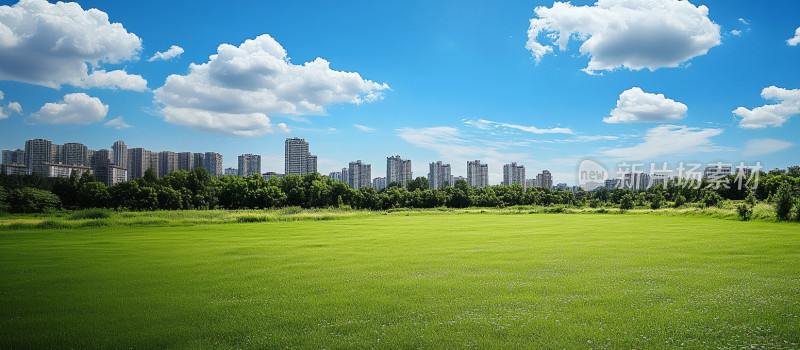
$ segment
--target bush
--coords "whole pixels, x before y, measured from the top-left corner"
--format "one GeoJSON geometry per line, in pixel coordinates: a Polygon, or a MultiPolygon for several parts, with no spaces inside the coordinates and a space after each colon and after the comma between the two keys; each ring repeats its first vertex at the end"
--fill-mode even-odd
{"type": "Polygon", "coordinates": [[[633,199],[631,194],[627,194],[622,197],[622,198],[620,202],[620,209],[625,210],[632,209],[633,207],[633,199]]]}
{"type": "Polygon", "coordinates": [[[756,200],[751,190],[745,200],[745,201],[749,206],[754,207],[756,204],[756,200]]]}
{"type": "Polygon", "coordinates": [[[718,206],[722,199],[720,195],[715,192],[708,191],[710,192],[706,192],[702,200],[702,204],[706,207],[714,207],[718,206]]]}
{"type": "Polygon", "coordinates": [[[588,205],[592,208],[598,208],[600,205],[600,201],[597,199],[593,199],[589,201],[588,205]]]}
{"type": "Polygon", "coordinates": [[[650,204],[651,208],[651,209],[656,210],[661,208],[663,197],[660,193],[657,192],[653,197],[653,198],[650,204]]]}
{"type": "Polygon", "coordinates": [[[250,215],[248,216],[241,216],[237,217],[237,222],[244,223],[265,222],[268,218],[265,216],[258,216],[250,215]]]}
{"type": "Polygon", "coordinates": [[[289,206],[291,207],[287,207],[280,210],[280,213],[284,215],[290,215],[299,214],[303,212],[302,208],[298,206],[289,206]]]}
{"type": "Polygon", "coordinates": [[[8,199],[8,203],[10,206],[10,211],[17,213],[39,213],[60,208],[61,202],[59,198],[49,191],[31,188],[27,188],[16,189],[9,192],[8,199]]]}
{"type": "Polygon", "coordinates": [[[737,211],[739,216],[743,221],[747,221],[752,217],[753,211],[752,206],[746,203],[742,203],[737,207],[737,211]]]}
{"type": "Polygon", "coordinates": [[[779,188],[777,192],[773,199],[775,203],[775,207],[777,218],[780,220],[789,220],[791,211],[794,204],[794,199],[791,192],[791,185],[787,183],[782,183],[779,188]]]}
{"type": "Polygon", "coordinates": [[[111,213],[109,210],[98,208],[94,209],[89,209],[78,211],[73,212],[70,216],[70,220],[94,219],[103,219],[111,217],[111,213]]]}
{"type": "Polygon", "coordinates": [[[674,207],[677,208],[681,207],[682,206],[686,203],[686,201],[685,197],[680,194],[677,194],[675,197],[674,207]]]}

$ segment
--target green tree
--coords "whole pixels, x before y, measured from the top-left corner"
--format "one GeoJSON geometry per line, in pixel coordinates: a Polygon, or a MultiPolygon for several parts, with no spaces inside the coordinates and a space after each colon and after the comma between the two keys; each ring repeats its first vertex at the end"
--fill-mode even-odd
{"type": "Polygon", "coordinates": [[[656,210],[660,209],[664,198],[661,192],[655,192],[651,200],[650,205],[651,209],[656,210]]]}
{"type": "Polygon", "coordinates": [[[681,207],[682,206],[686,203],[686,199],[682,194],[678,193],[674,196],[674,207],[677,208],[681,207]]]}
{"type": "Polygon", "coordinates": [[[633,208],[634,201],[633,196],[631,193],[623,195],[620,201],[620,209],[624,210],[628,210],[633,208]]]}
{"type": "Polygon", "coordinates": [[[737,212],[740,218],[744,221],[748,221],[751,217],[753,212],[752,207],[746,203],[741,203],[737,208],[737,212]]]}
{"type": "Polygon", "coordinates": [[[407,182],[407,191],[412,192],[416,190],[426,190],[430,188],[428,180],[426,177],[418,177],[415,179],[411,180],[407,182]]]}
{"type": "Polygon", "coordinates": [[[88,182],[81,185],[78,197],[78,203],[81,208],[98,208],[111,206],[111,197],[105,184],[101,182],[88,182]]]}
{"type": "Polygon", "coordinates": [[[788,220],[793,206],[794,206],[794,199],[792,195],[792,186],[788,183],[783,183],[778,188],[777,192],[773,199],[775,203],[776,215],[779,220],[788,220]]]}
{"type": "Polygon", "coordinates": [[[32,188],[23,188],[10,191],[7,198],[11,212],[20,213],[39,213],[60,208],[61,202],[58,196],[48,191],[32,188]]]}

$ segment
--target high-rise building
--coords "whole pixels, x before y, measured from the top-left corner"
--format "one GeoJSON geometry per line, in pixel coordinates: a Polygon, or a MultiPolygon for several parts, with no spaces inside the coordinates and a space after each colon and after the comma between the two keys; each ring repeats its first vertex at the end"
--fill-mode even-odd
{"type": "Polygon", "coordinates": [[[157,152],[150,152],[150,158],[149,167],[143,170],[147,171],[146,170],[151,168],[156,172],[156,176],[161,176],[159,175],[160,163],[160,154],[157,152]]]}
{"type": "Polygon", "coordinates": [[[399,183],[404,187],[406,187],[407,182],[413,180],[413,177],[411,160],[403,160],[401,156],[395,155],[396,156],[387,157],[387,172],[386,170],[387,185],[395,182],[399,183]]]}
{"type": "Polygon", "coordinates": [[[472,161],[467,161],[467,181],[470,186],[475,187],[489,187],[488,170],[488,164],[481,164],[481,160],[476,160],[472,161]]]}
{"type": "MultiPolygon", "coordinates": [[[[147,169],[151,168],[151,151],[141,148],[133,148],[127,150],[128,156],[127,155],[128,169],[128,179],[130,180],[142,177],[147,169]]],[[[155,169],[158,168],[156,163],[155,169]]]]}
{"type": "Polygon", "coordinates": [[[64,145],[56,144],[52,144],[51,146],[52,150],[52,154],[50,162],[57,164],[63,164],[65,160],[65,158],[64,145]]]}
{"type": "Polygon", "coordinates": [[[515,183],[520,185],[524,188],[526,187],[525,174],[525,168],[523,165],[519,165],[515,162],[504,165],[503,172],[503,185],[509,186],[515,183]]]}
{"type": "Polygon", "coordinates": [[[32,139],[25,142],[25,163],[31,173],[39,175],[47,176],[50,167],[44,164],[53,162],[53,145],[51,141],[43,139],[32,139]]]}
{"type": "Polygon", "coordinates": [[[2,164],[17,164],[22,165],[26,164],[25,161],[25,151],[21,149],[14,150],[2,150],[2,164]]]}
{"type": "Polygon", "coordinates": [[[344,182],[349,184],[349,168],[342,168],[341,173],[343,183],[344,182]]]}
{"type": "Polygon", "coordinates": [[[252,154],[243,154],[238,157],[238,176],[243,177],[255,174],[261,175],[261,156],[252,154]]]}
{"type": "Polygon", "coordinates": [[[344,179],[342,176],[342,172],[340,171],[336,172],[330,172],[328,176],[329,177],[334,181],[341,182],[347,182],[347,179],[344,179]]]}
{"type": "Polygon", "coordinates": [[[363,164],[361,160],[357,160],[349,163],[348,180],[348,185],[354,189],[358,189],[364,187],[370,187],[372,182],[371,173],[371,164],[363,164]]]}
{"type": "Polygon", "coordinates": [[[309,143],[300,138],[287,138],[285,141],[285,175],[300,175],[302,176],[311,173],[317,172],[317,157],[309,153],[309,143]]]}
{"type": "Polygon", "coordinates": [[[534,177],[534,179],[526,179],[525,184],[526,182],[525,188],[529,188],[539,186],[537,185],[537,181],[534,177]]]}
{"type": "Polygon", "coordinates": [[[238,175],[238,170],[235,168],[225,168],[224,171],[224,175],[230,175],[234,176],[238,175]]]}
{"type": "Polygon", "coordinates": [[[0,164],[0,173],[7,175],[30,175],[29,168],[23,164],[16,164],[11,163],[7,164],[0,164]]]}
{"type": "Polygon", "coordinates": [[[703,177],[707,179],[713,180],[717,180],[723,178],[727,176],[732,175],[732,165],[724,165],[721,163],[715,165],[706,167],[704,171],[703,177]]]}
{"type": "Polygon", "coordinates": [[[385,177],[378,177],[374,178],[372,183],[372,187],[376,189],[376,191],[380,191],[386,188],[387,185],[385,177]]]}
{"type": "Polygon", "coordinates": [[[48,177],[55,177],[68,178],[75,174],[79,177],[86,173],[92,173],[92,168],[87,166],[77,165],[58,164],[52,163],[45,163],[44,165],[48,171],[44,175],[48,177]]]}
{"type": "Polygon", "coordinates": [[[543,170],[542,173],[537,175],[537,180],[538,186],[550,189],[552,188],[553,184],[552,173],[547,170],[543,170]]]}
{"type": "Polygon", "coordinates": [[[205,155],[204,165],[208,173],[212,176],[218,177],[223,175],[223,157],[221,154],[213,152],[206,152],[205,155]]]}
{"type": "Polygon", "coordinates": [[[203,153],[193,153],[193,165],[191,170],[197,168],[205,168],[205,154],[203,153]]]}
{"type": "Polygon", "coordinates": [[[108,186],[111,186],[117,183],[126,181],[127,177],[127,170],[121,166],[114,164],[111,158],[113,152],[108,150],[99,150],[95,152],[95,157],[93,169],[94,171],[95,180],[102,182],[108,186]]]}
{"type": "Polygon", "coordinates": [[[452,180],[451,168],[450,164],[445,164],[441,161],[429,163],[428,181],[431,189],[438,189],[444,187],[448,185],[451,186],[453,185],[452,180]]]}
{"type": "Polygon", "coordinates": [[[128,150],[127,146],[124,141],[120,140],[114,142],[111,148],[111,159],[110,157],[112,163],[125,169],[128,169],[128,150]]]}
{"type": "Polygon", "coordinates": [[[189,171],[194,168],[194,154],[191,152],[181,152],[177,154],[177,166],[176,170],[184,170],[189,171]]]}
{"type": "Polygon", "coordinates": [[[158,177],[162,177],[174,171],[178,170],[178,160],[177,156],[174,152],[170,151],[162,151],[158,153],[158,177]]]}
{"type": "Polygon", "coordinates": [[[64,147],[64,152],[62,164],[69,165],[89,166],[90,162],[89,157],[89,148],[81,143],[66,143],[62,146],[64,147]]]}

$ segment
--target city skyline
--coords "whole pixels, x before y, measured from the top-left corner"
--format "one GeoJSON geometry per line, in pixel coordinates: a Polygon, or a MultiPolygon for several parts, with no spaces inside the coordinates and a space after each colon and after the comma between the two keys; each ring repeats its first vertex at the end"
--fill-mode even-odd
{"type": "Polygon", "coordinates": [[[320,174],[339,171],[356,158],[374,166],[372,177],[385,177],[382,159],[397,153],[413,161],[411,172],[418,177],[429,173],[429,162],[452,164],[452,175],[467,176],[467,161],[478,159],[488,165],[489,185],[503,182],[503,165],[515,162],[525,166],[529,176],[548,169],[556,182],[577,185],[574,172],[581,159],[593,158],[611,165],[619,161],[724,163],[761,162],[766,170],[800,164],[796,138],[800,108],[800,47],[795,39],[800,3],[780,0],[767,7],[743,1],[666,1],[661,8],[633,8],[641,1],[573,1],[571,5],[550,1],[473,2],[381,4],[358,2],[307,7],[300,4],[256,3],[224,7],[212,2],[196,2],[194,16],[181,16],[186,6],[171,3],[82,1],[58,5],[34,0],[19,3],[0,0],[0,20],[18,40],[2,41],[6,54],[0,60],[0,149],[17,150],[29,139],[44,138],[59,144],[80,142],[92,149],[108,149],[115,140],[125,140],[127,147],[199,153],[211,151],[224,154],[222,168],[237,167],[237,156],[250,153],[262,155],[262,170],[281,172],[285,138],[296,137],[311,141],[320,174]],[[565,18],[580,13],[578,7],[643,31],[641,18],[654,19],[648,42],[657,42],[669,33],[682,40],[667,43],[669,50],[653,50],[620,32],[608,32],[583,24],[568,33],[565,18]],[[12,12],[28,20],[43,20],[45,11],[53,18],[79,19],[93,11],[106,15],[59,27],[40,26],[33,32],[8,20],[12,12]],[[75,47],[74,54],[36,51],[56,34],[75,47]],[[234,59],[252,63],[237,75],[226,75],[234,59]],[[22,62],[41,62],[48,69],[11,69],[22,62]],[[98,38],[97,51],[88,52],[85,38],[89,32],[98,38]],[[292,90],[267,84],[282,79],[293,82],[292,90]],[[271,70],[255,62],[270,62],[280,69],[271,70]],[[357,18],[361,26],[341,25],[357,18]],[[563,35],[554,44],[547,35],[563,35]]]}

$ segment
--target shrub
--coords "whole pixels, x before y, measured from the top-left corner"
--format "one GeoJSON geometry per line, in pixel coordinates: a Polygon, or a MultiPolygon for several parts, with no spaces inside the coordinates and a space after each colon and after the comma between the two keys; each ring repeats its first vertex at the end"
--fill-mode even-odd
{"type": "Polygon", "coordinates": [[[289,206],[291,207],[287,207],[280,210],[280,213],[284,215],[291,215],[298,214],[303,212],[302,208],[298,206],[289,206]]]}
{"type": "Polygon", "coordinates": [[[706,207],[715,207],[719,205],[719,203],[722,199],[720,195],[715,192],[709,191],[710,192],[706,192],[702,200],[702,204],[706,207]]]}
{"type": "Polygon", "coordinates": [[[791,185],[787,183],[782,183],[778,189],[773,199],[775,203],[775,207],[777,218],[780,220],[788,220],[793,206],[794,206],[794,199],[791,193],[791,185]]]}
{"type": "Polygon", "coordinates": [[[680,194],[677,194],[674,199],[675,200],[674,205],[675,208],[679,208],[680,207],[686,203],[686,200],[684,196],[680,194]]]}
{"type": "Polygon", "coordinates": [[[8,203],[10,206],[10,211],[17,213],[41,213],[50,210],[58,209],[61,205],[60,199],[55,195],[48,191],[25,187],[27,188],[16,189],[9,192],[8,199],[8,203]]]}
{"type": "Polygon", "coordinates": [[[73,212],[70,216],[70,220],[93,219],[103,219],[111,217],[111,213],[109,210],[98,208],[93,209],[89,209],[78,211],[73,212]]]}
{"type": "Polygon", "coordinates": [[[653,197],[650,204],[651,208],[651,209],[656,210],[661,208],[663,197],[658,191],[653,197]]]}
{"type": "Polygon", "coordinates": [[[754,207],[756,204],[756,200],[751,190],[745,200],[746,203],[752,207],[754,207]]]}
{"type": "Polygon", "coordinates": [[[244,223],[265,222],[268,218],[265,216],[258,216],[250,215],[248,216],[241,216],[237,217],[237,222],[244,223]]]}
{"type": "Polygon", "coordinates": [[[597,199],[593,199],[589,201],[588,205],[592,208],[598,208],[600,205],[600,201],[597,199]]]}
{"type": "Polygon", "coordinates": [[[747,221],[752,217],[753,211],[752,206],[746,203],[742,203],[737,207],[737,211],[739,216],[743,221],[747,221]]]}
{"type": "Polygon", "coordinates": [[[632,209],[633,207],[633,199],[631,194],[627,194],[622,197],[622,198],[620,202],[620,209],[625,210],[632,209]]]}

